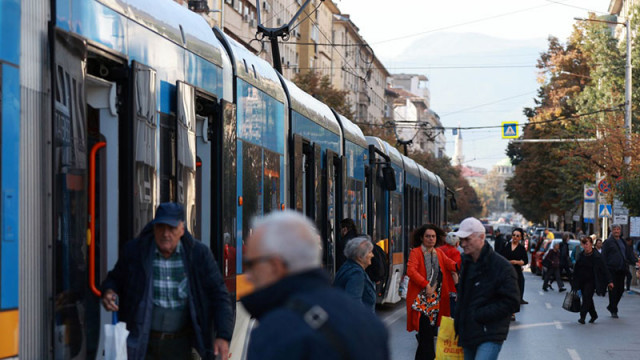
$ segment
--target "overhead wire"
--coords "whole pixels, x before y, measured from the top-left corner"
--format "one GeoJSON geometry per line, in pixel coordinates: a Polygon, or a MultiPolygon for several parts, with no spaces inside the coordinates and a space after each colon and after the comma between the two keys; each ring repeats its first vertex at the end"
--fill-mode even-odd
{"type": "MultiPolygon", "coordinates": [[[[343,67],[345,66],[351,71],[347,71],[343,68],[340,69],[349,73],[359,79],[363,81],[365,85],[369,87],[372,91],[374,89],[368,85],[368,80],[364,77],[358,74],[356,69],[351,66],[349,62],[346,58],[341,52],[336,50],[336,53],[343,59],[344,63],[343,67]]],[[[368,66],[366,73],[370,70],[373,63],[374,54],[373,50],[365,42],[359,46],[368,48],[371,53],[371,60],[368,62],[363,60],[368,66]]],[[[333,48],[333,42],[329,38],[320,28],[319,24],[309,17],[308,19],[312,22],[312,24],[317,26],[318,31],[328,42],[333,48]]],[[[372,105],[380,111],[384,112],[384,109],[373,102],[368,105],[372,105]]],[[[364,67],[358,67],[356,68],[364,69],[364,67]]]]}
{"type": "MultiPolygon", "coordinates": [[[[583,117],[596,114],[609,112],[622,111],[624,104],[621,104],[610,108],[595,110],[590,112],[565,116],[558,117],[548,120],[539,121],[520,124],[517,126],[524,127],[530,125],[535,125],[558,122],[570,120],[576,121],[583,117]]],[[[503,128],[503,125],[490,125],[488,126],[469,126],[464,127],[462,126],[448,127],[442,126],[437,129],[450,130],[456,129],[465,130],[488,129],[503,128]]],[[[389,121],[384,124],[377,124],[362,122],[354,122],[354,124],[375,127],[392,127],[388,123],[398,122],[399,123],[413,123],[417,125],[421,124],[416,121],[404,120],[406,121],[389,121]]]]}

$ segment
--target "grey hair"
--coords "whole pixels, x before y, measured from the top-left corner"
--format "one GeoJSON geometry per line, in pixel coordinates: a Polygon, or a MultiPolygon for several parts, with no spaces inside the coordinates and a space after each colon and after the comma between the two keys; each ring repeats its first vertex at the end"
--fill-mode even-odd
{"type": "Polygon", "coordinates": [[[460,241],[458,236],[453,232],[449,232],[446,237],[446,243],[452,246],[456,246],[459,242],[460,241]]]}
{"type": "Polygon", "coordinates": [[[346,243],[344,251],[344,255],[349,259],[355,260],[360,258],[364,258],[373,248],[373,243],[372,245],[371,238],[367,235],[361,235],[350,240],[346,243]],[[365,244],[365,247],[360,245],[365,244]]]}
{"type": "Polygon", "coordinates": [[[286,210],[282,211],[275,211],[261,218],[257,217],[253,219],[251,228],[255,231],[262,230],[260,248],[264,255],[275,255],[281,258],[287,266],[290,273],[297,273],[320,267],[321,263],[322,246],[320,236],[313,222],[301,213],[291,210],[286,210]]]}
{"type": "Polygon", "coordinates": [[[611,230],[613,230],[615,228],[621,229],[622,228],[621,225],[616,223],[617,224],[612,224],[611,226],[611,230]]]}

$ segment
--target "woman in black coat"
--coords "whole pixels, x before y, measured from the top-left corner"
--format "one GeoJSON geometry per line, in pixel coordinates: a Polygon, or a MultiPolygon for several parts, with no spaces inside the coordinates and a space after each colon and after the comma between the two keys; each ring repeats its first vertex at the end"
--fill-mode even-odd
{"type": "MultiPolygon", "coordinates": [[[[501,255],[505,257],[513,266],[518,277],[518,284],[520,292],[520,303],[523,304],[529,303],[523,299],[524,285],[525,284],[522,267],[528,263],[528,254],[522,243],[524,231],[520,228],[515,228],[512,232],[511,242],[506,244],[502,250],[501,255]]],[[[513,316],[511,320],[515,320],[515,316],[513,316]]]]}
{"type": "Polygon", "coordinates": [[[598,317],[593,301],[594,292],[600,296],[604,296],[606,291],[606,287],[613,288],[613,284],[612,279],[600,253],[593,248],[593,239],[590,237],[586,237],[581,240],[584,250],[576,262],[574,270],[574,275],[572,288],[580,290],[582,294],[582,300],[579,323],[584,325],[587,312],[591,315],[589,322],[593,323],[598,317]]]}

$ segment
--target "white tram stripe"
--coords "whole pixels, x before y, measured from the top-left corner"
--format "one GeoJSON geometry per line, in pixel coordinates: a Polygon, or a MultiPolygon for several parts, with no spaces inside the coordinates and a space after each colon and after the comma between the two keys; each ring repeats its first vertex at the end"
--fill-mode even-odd
{"type": "Polygon", "coordinates": [[[400,318],[401,318],[406,311],[406,308],[402,307],[383,319],[384,324],[389,327],[390,326],[394,323],[400,318]]]}
{"type": "Polygon", "coordinates": [[[562,323],[558,321],[554,321],[554,323],[555,327],[559,330],[562,330],[563,328],[562,324],[560,324],[562,323]]]}
{"type": "Polygon", "coordinates": [[[581,358],[575,349],[570,349],[568,348],[567,350],[572,360],[581,360],[581,358]]]}

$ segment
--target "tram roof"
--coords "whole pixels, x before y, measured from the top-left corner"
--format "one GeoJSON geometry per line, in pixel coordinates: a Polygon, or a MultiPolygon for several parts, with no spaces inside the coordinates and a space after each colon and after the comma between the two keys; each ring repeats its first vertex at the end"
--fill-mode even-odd
{"type": "Polygon", "coordinates": [[[302,90],[294,83],[286,79],[282,78],[289,94],[289,106],[295,111],[339,136],[341,133],[341,129],[337,119],[331,109],[325,104],[302,90]]]}
{"type": "Polygon", "coordinates": [[[141,0],[97,0],[97,1],[122,14],[128,18],[139,23],[157,33],[183,46],[190,51],[208,60],[221,67],[223,66],[223,56],[227,56],[223,46],[216,37],[209,25],[203,17],[181,6],[173,1],[141,0]]]}
{"type": "Polygon", "coordinates": [[[404,155],[401,155],[401,156],[403,160],[405,172],[415,176],[418,180],[419,182],[420,176],[420,171],[418,167],[419,164],[418,164],[412,159],[404,155]]]}
{"type": "Polygon", "coordinates": [[[444,192],[445,186],[443,181],[439,176],[435,175],[439,184],[439,188],[441,192],[444,192]]]}
{"type": "Polygon", "coordinates": [[[235,62],[235,75],[239,78],[263,91],[277,100],[284,103],[285,99],[285,93],[276,71],[268,62],[256,56],[242,45],[225,34],[223,34],[225,41],[228,42],[232,57],[235,62]]]}
{"type": "Polygon", "coordinates": [[[403,168],[403,163],[401,155],[399,151],[385,141],[379,138],[370,136],[366,136],[367,143],[375,146],[385,154],[389,156],[391,160],[391,162],[403,168]]]}
{"type": "Polygon", "coordinates": [[[432,172],[422,166],[423,165],[418,164],[421,174],[422,179],[428,183],[430,184],[437,185],[438,183],[438,177],[432,172]]]}
{"type": "Polygon", "coordinates": [[[359,127],[347,118],[340,114],[334,111],[342,127],[344,134],[344,138],[349,141],[365,148],[367,148],[368,144],[363,133],[359,127]]]}

